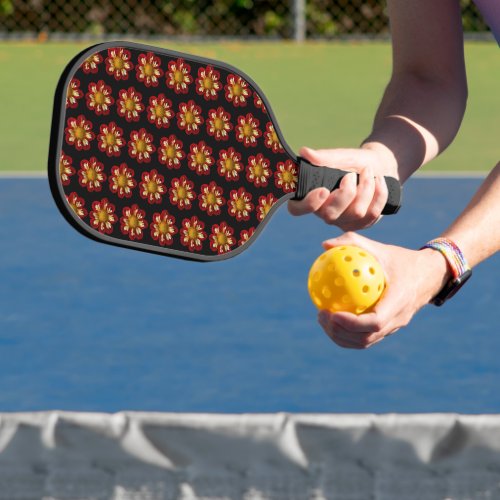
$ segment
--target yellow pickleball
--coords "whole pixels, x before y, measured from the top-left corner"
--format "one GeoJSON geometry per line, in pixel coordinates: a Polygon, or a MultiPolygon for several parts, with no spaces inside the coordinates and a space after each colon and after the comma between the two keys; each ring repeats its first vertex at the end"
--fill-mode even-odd
{"type": "Polygon", "coordinates": [[[382,267],[375,257],[365,250],[355,246],[339,246],[328,250],[318,257],[311,267],[308,278],[308,290],[314,304],[320,309],[325,309],[332,312],[347,311],[357,314],[366,312],[377,303],[385,288],[385,279],[382,267]]]}

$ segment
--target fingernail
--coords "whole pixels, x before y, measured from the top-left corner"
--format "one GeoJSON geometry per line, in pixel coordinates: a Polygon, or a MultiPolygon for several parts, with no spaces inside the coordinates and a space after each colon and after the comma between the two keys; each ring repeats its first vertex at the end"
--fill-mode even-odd
{"type": "Polygon", "coordinates": [[[321,201],[326,200],[330,194],[330,192],[326,189],[321,189],[319,193],[318,192],[318,196],[320,200],[321,201]]]}

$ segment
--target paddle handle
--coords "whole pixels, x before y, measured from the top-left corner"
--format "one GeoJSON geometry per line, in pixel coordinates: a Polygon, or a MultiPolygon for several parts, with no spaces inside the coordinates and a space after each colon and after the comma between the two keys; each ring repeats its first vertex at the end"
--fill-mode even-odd
{"type": "MultiPolygon", "coordinates": [[[[298,185],[294,200],[302,200],[311,190],[321,187],[325,187],[331,191],[338,188],[343,177],[349,173],[339,169],[323,166],[316,166],[304,159],[299,157],[298,159],[299,165],[298,185]]],[[[395,214],[399,209],[401,205],[402,193],[402,186],[396,178],[384,176],[388,190],[388,197],[387,202],[382,212],[383,215],[395,214]]],[[[359,175],[357,175],[357,182],[359,182],[359,175]]]]}

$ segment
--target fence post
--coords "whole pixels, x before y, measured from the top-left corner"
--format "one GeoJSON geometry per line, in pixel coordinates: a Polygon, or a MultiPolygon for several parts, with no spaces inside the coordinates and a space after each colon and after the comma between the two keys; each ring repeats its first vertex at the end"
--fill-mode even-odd
{"type": "Polygon", "coordinates": [[[306,38],[306,0],[292,0],[292,9],[294,32],[293,37],[296,42],[303,42],[306,38]]]}

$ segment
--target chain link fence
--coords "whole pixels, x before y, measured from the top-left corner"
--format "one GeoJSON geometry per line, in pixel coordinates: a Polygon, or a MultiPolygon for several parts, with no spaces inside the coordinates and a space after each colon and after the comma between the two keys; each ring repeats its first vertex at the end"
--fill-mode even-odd
{"type": "MultiPolygon", "coordinates": [[[[149,37],[168,37],[181,36],[190,38],[223,37],[249,37],[291,39],[318,38],[335,38],[348,35],[369,36],[385,36],[388,32],[388,20],[385,13],[385,1],[381,0],[200,0],[68,0],[0,0],[0,37],[98,37],[114,35],[149,37]]],[[[462,0],[463,23],[466,32],[485,33],[488,29],[471,0],[462,0]]]]}

